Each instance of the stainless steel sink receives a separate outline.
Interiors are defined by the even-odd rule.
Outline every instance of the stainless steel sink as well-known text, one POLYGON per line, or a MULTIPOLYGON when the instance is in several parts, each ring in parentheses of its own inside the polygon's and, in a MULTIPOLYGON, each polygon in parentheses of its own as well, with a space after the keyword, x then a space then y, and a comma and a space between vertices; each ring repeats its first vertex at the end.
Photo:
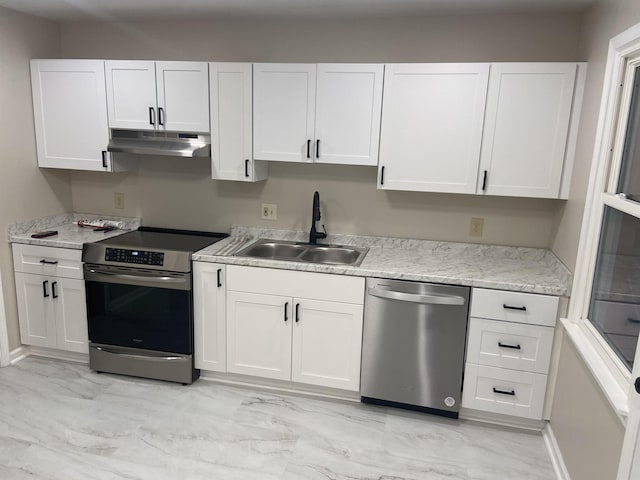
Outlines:
POLYGON ((334 245, 312 245, 304 243, 280 240, 261 239, 236 253, 235 256, 258 258, 274 260, 333 265, 343 265, 356 266, 360 265, 368 251, 368 248, 334 245))

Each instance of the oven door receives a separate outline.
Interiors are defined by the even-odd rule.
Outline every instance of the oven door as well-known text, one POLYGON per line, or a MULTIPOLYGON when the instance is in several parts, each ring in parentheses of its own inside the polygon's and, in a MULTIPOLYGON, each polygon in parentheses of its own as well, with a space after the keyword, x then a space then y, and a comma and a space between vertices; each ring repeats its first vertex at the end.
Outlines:
POLYGON ((86 292, 89 338, 92 343, 187 354, 193 354, 193 333, 192 282, 190 273, 163 272, 141 269, 85 264, 84 269, 86 292))

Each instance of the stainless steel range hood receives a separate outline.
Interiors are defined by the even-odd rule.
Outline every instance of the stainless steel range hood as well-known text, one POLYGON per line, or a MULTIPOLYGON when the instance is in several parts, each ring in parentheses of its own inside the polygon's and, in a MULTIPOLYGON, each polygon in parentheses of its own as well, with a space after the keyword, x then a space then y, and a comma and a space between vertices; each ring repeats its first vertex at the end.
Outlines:
POLYGON ((112 136, 107 149, 110 152, 118 152, 134 154, 174 156, 181 157, 210 157, 210 136, 202 134, 162 132, 154 132, 123 130, 112 130, 112 136))

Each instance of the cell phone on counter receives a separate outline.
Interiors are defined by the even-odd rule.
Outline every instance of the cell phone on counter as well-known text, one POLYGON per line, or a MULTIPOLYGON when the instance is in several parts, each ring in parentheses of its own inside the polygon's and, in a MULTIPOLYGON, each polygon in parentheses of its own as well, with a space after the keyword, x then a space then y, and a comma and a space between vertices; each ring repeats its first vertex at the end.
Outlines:
POLYGON ((37 232, 31 235, 31 238, 44 238, 56 235, 58 234, 58 230, 51 230, 49 231, 45 231, 37 232))

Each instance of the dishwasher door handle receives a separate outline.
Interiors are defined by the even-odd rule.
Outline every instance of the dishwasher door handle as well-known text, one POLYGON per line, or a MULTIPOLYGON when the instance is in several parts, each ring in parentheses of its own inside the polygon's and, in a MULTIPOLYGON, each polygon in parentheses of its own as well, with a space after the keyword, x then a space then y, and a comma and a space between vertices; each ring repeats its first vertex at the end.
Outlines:
POLYGON ((415 294, 379 288, 367 288, 367 294, 381 298, 425 304, 450 305, 465 305, 465 298, 460 296, 448 295, 415 294))

